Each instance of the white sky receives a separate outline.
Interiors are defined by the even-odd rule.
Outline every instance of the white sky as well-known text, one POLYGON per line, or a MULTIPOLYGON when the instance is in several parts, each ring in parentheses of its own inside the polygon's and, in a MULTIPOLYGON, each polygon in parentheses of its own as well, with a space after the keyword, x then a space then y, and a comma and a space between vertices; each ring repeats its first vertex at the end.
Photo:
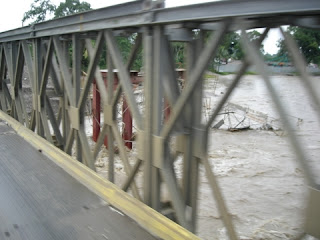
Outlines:
MULTIPOLYGON (((0 9, 0 32, 1 32, 21 27, 22 23, 23 14, 30 9, 30 6, 33 2, 33 0, 6 0, 0 9)), ((264 43, 265 51, 271 54, 273 54, 277 52, 276 42, 281 36, 279 31, 275 30, 271 30, 267 38, 264 43)), ((119 0, 113 1, 109 0, 86 0, 86 2, 90 3, 92 8, 97 9, 95 8, 100 8, 105 7, 111 5, 123 3, 129 0, 119 0)), ((166 0, 166 6, 169 7, 185 5, 199 3, 211 0, 166 0)), ((56 5, 58 5, 61 0, 52 0, 50 1, 56 5)))

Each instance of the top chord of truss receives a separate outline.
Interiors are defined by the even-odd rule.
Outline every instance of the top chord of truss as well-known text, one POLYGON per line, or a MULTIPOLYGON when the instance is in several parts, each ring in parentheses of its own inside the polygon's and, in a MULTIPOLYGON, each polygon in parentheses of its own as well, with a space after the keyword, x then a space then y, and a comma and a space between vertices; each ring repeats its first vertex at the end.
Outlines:
POLYGON ((0 42, 4 42, 11 41, 56 35, 68 34, 76 32, 87 32, 104 29, 109 29, 134 28, 148 25, 161 24, 175 24, 180 23, 184 26, 195 28, 203 26, 208 23, 219 21, 225 18, 241 18, 250 22, 252 27, 260 27, 286 25, 290 24, 308 26, 319 27, 320 0, 307 0, 303 1, 297 0, 286 1, 280 0, 243 0, 212 2, 172 8, 147 8, 145 2, 140 0, 90 11, 48 21, 4 32, 0 34, 0 42), (187 24, 194 23, 191 25, 187 24))

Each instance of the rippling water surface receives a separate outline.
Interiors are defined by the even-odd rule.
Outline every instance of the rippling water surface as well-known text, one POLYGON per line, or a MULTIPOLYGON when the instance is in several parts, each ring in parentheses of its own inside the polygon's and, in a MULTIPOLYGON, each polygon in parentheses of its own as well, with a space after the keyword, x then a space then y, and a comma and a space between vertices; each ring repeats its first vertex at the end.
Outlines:
MULTIPOLYGON (((292 239, 302 232, 304 218, 305 203, 307 195, 307 186, 302 169, 296 160, 295 155, 291 148, 285 131, 272 131, 254 130, 234 132, 230 132, 223 130, 213 130, 210 134, 210 145, 209 149, 210 161, 217 176, 240 238, 241 239, 292 239)), ((301 82, 298 77, 286 76, 273 76, 271 80, 273 85, 277 91, 283 104, 288 112, 287 116, 293 126, 301 144, 308 156, 307 160, 314 173, 318 173, 320 169, 320 163, 317 158, 320 152, 320 145, 319 122, 317 118, 314 104, 310 103, 308 93, 304 91, 301 82)), ((258 76, 245 76, 232 96, 230 102, 255 111, 265 114, 282 128, 279 117, 262 79, 258 76)), ((198 231, 198 235, 205 239, 226 239, 225 230, 218 213, 207 180, 204 176, 204 169, 202 169, 199 209, 200 209, 198 231)), ((209 84, 204 96, 211 98, 212 107, 224 93, 232 78, 231 76, 220 77, 214 89, 209 84)), ((312 79, 314 90, 320 89, 320 77, 312 79)))

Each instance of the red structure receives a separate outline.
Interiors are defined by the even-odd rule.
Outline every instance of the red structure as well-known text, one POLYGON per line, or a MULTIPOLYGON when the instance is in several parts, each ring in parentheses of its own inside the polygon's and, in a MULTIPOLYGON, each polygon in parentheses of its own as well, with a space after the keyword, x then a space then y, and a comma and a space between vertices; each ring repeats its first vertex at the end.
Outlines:
POLYGON ((170 116, 171 110, 169 103, 168 104, 167 100, 165 100, 164 109, 164 119, 166 123, 168 121, 170 116))
POLYGON ((130 149, 132 149, 132 117, 126 98, 123 98, 122 113, 122 117, 124 125, 123 128, 122 136, 126 146, 130 149))
MULTIPOLYGON (((101 99, 99 90, 96 82, 94 79, 93 84, 93 97, 92 102, 93 124, 93 141, 97 141, 100 132, 101 114, 101 99)), ((124 124, 122 132, 122 136, 124 140, 126 146, 130 149, 132 149, 132 116, 126 100, 127 99, 123 98, 122 115, 123 124, 124 124)), ((130 77, 132 84, 138 84, 142 81, 142 77, 138 77, 138 71, 130 71, 130 77)), ((107 80, 108 70, 100 70, 106 87, 107 89, 107 80)), ((114 84, 113 89, 115 89, 119 83, 119 79, 117 74, 117 70, 114 70, 114 84)), ((107 136, 104 141, 104 145, 108 148, 107 136)))
MULTIPOLYGON (((93 97, 92 102, 93 124, 93 134, 92 139, 96 142, 98 138, 101 128, 100 129, 101 119, 101 99, 99 90, 95 80, 93 82, 93 97)), ((123 96, 122 113, 123 128, 122 131, 122 137, 126 146, 130 149, 132 149, 132 139, 133 135, 132 126, 133 126, 132 121, 132 117, 127 101, 123 96)), ((142 82, 143 78, 138 76, 138 71, 130 71, 130 77, 132 84, 138 84, 142 82)), ((164 120, 166 121, 169 119, 171 110, 169 104, 165 99, 164 112, 164 120)), ((117 74, 117 70, 114 70, 114 84, 113 89, 115 90, 119 83, 119 79, 117 74)), ((100 70, 106 87, 107 89, 107 80, 108 70, 100 70)), ((179 79, 184 79, 185 69, 176 69, 177 74, 179 79)), ((104 145, 108 148, 107 137, 104 140, 104 145)))
POLYGON ((99 92, 97 84, 95 80, 94 79, 93 86, 93 94, 92 105, 93 123, 93 133, 92 140, 96 142, 98 138, 100 131, 100 121, 101 103, 100 92, 99 92))

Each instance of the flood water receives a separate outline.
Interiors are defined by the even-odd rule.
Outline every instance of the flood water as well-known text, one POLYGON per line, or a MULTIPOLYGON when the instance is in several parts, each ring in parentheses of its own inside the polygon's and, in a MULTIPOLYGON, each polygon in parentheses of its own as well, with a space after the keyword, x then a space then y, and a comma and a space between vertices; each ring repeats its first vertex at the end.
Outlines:
MULTIPOLYGON (((219 115, 218 121, 224 118, 225 124, 218 129, 212 129, 210 133, 209 160, 216 175, 239 237, 244 240, 263 239, 293 239, 303 232, 303 228, 308 188, 303 171, 296 159, 288 141, 287 132, 283 130, 283 126, 262 79, 256 75, 248 75, 243 78, 228 102, 238 107, 237 116, 229 116, 219 115), (231 126, 242 120, 243 109, 263 117, 258 121, 248 118, 242 124, 251 130, 231 132, 226 130, 231 126), (262 130, 267 122, 274 130, 262 130)), ((320 164, 318 158, 320 151, 320 145, 319 122, 316 116, 315 106, 309 102, 309 94, 303 90, 299 77, 287 76, 272 76, 272 83, 277 91, 287 111, 287 115, 308 157, 307 161, 316 175, 320 169, 320 164)), ((203 239, 228 239, 223 223, 216 207, 212 192, 205 174, 204 168, 200 166, 199 213, 196 234, 203 239)), ((213 110, 216 104, 226 91, 234 76, 228 75, 209 80, 205 83, 204 98, 204 122, 208 117, 208 113, 213 110)), ((116 176, 116 183, 119 187, 126 177, 121 160, 117 155, 115 160, 116 176)), ((312 78, 314 89, 320 89, 320 77, 312 78)), ((100 175, 107 177, 107 165, 97 170, 100 175)), ((140 172, 137 176, 138 189, 142 189, 142 173, 140 172)), ((130 162, 133 164, 137 151, 128 152, 130 162)), ((107 162, 108 154, 104 151, 98 159, 107 162)), ((177 178, 181 177, 181 172, 177 171, 177 178)), ((229 109, 225 108, 220 112, 225 112, 229 109)), ((320 175, 316 176, 319 183, 320 175)))
MULTIPOLYGON (((282 131, 283 125, 262 79, 258 76, 245 76, 231 97, 230 102, 267 116, 270 124, 274 124, 277 131, 259 130, 259 124, 251 120, 248 124, 255 130, 231 132, 224 130, 227 124, 220 130, 211 130, 210 137, 209 157, 214 172, 218 178, 219 182, 240 239, 295 239, 302 231, 305 218, 304 214, 308 192, 303 170, 296 159, 289 143, 286 131, 282 131)), ((298 77, 290 76, 271 76, 272 83, 285 107, 289 119, 307 156, 306 160, 311 167, 314 174, 319 173, 320 163, 317 158, 320 152, 320 145, 319 122, 317 118, 315 105, 310 102, 308 92, 304 91, 302 84, 298 77)), ((216 208, 203 168, 202 172, 199 205, 200 211, 199 215, 198 234, 202 239, 228 239, 220 217, 216 208)), ((214 92, 209 86, 204 93, 205 97, 210 98, 212 108, 225 91, 234 76, 229 75, 217 78, 214 92)), ((316 77, 312 79, 314 89, 320 89, 320 78, 316 77)), ((315 178, 319 184, 319 174, 315 178)))

